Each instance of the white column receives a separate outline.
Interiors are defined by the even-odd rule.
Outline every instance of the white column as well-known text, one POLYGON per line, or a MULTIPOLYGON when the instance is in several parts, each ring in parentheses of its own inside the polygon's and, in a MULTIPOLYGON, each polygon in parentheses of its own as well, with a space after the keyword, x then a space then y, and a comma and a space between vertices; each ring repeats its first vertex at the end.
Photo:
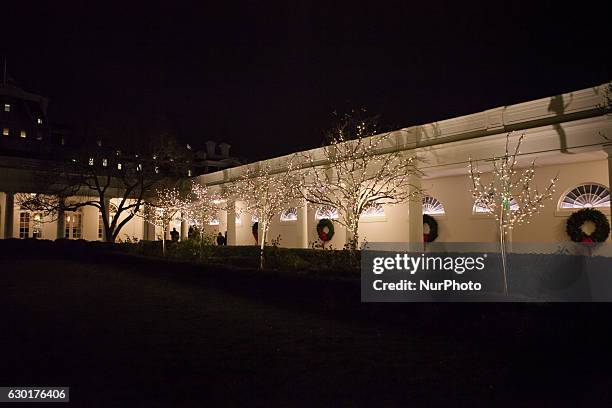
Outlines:
POLYGON ((297 211, 298 209, 297 229, 296 233, 297 237, 296 243, 298 248, 308 248, 308 219, 307 202, 303 198, 299 200, 297 211))
POLYGON ((185 214, 183 214, 182 217, 181 223, 180 240, 183 241, 188 239, 189 226, 189 222, 185 219, 185 214))
MULTIPOLYGON (((420 197, 408 202, 408 240, 410 243, 423 244, 423 220, 422 201, 420 197)), ((415 175, 410 177, 409 181, 411 185, 411 191, 416 191, 421 189, 421 178, 415 175)))
POLYGON ((63 210, 59 210, 58 212, 56 224, 56 239, 61 239, 65 237, 65 214, 63 210))
POLYGON ((166 231, 165 236, 166 234, 166 239, 167 241, 171 241, 172 239, 171 233, 174 227, 173 228, 173 224, 175 223, 171 222, 166 226, 166 231))
POLYGON ((13 238, 13 233, 14 211, 14 192, 5 192, 5 204, 4 237, 5 239, 9 238, 13 238))
POLYGON ((226 223, 227 227, 227 245, 236 246, 236 205, 235 201, 228 201, 227 206, 227 211, 226 213, 227 219, 226 223))
MULTIPOLYGON (((155 241, 156 239, 155 229, 155 225, 154 225, 149 222, 148 222, 145 217, 145 220, 143 220, 143 238, 144 240, 155 241)), ((144 207, 144 211, 147 216, 153 211, 151 207, 151 206, 145 204, 144 207)))
MULTIPOLYGON (((604 145, 604 151, 607 153, 608 157, 608 175, 609 173, 608 186, 609 190, 612 191, 612 144, 606 144, 608 145, 604 145)), ((612 199, 610 202, 610 219, 612 219, 612 199)))

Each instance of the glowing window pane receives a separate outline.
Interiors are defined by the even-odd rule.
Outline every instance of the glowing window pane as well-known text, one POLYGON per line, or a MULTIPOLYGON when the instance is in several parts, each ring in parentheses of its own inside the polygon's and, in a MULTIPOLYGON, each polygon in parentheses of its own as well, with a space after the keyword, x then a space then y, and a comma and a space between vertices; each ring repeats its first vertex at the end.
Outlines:
POLYGON ((338 219, 339 215, 337 209, 331 206, 327 205, 320 207, 315 214, 315 218, 316 220, 327 219, 338 219))
POLYGON ((434 215, 439 214, 444 214, 445 212, 444 206, 436 198, 429 196, 424 196, 422 200, 423 210, 424 214, 434 215))
POLYGON ((373 203, 366 207, 362 213, 362 217, 384 217, 385 213, 382 205, 378 203, 373 203))
POLYGON ((560 207, 570 209, 590 208, 603 207, 608 207, 610 204, 610 193, 609 189, 602 185, 596 184, 583 184, 573 189, 563 197, 560 207))
POLYGON ((288 208, 281 214, 280 219, 282 221, 295 221, 298 219, 297 212, 297 208, 288 208))

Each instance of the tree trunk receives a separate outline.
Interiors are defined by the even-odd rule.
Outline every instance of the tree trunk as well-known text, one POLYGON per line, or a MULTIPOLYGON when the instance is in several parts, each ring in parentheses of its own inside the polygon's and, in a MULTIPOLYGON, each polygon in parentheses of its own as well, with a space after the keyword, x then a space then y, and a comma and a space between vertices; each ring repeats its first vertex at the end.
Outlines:
POLYGON ((110 226, 105 228, 103 224, 104 230, 104 242, 110 243, 114 243, 116 239, 116 235, 115 235, 113 230, 110 229, 110 226))
POLYGON ((501 255, 503 276, 503 281, 504 295, 508 295, 507 276, 507 261, 505 243, 505 229, 503 225, 504 217, 504 210, 503 205, 501 207, 499 221, 500 246, 500 251, 501 255))
POLYGON ((166 233, 166 228, 163 228, 162 233, 162 256, 165 257, 166 253, 166 244, 165 246, 166 237, 165 239, 166 233))
POLYGON ((352 228, 352 229, 347 227, 346 230, 346 244, 348 249, 352 250, 356 250, 358 246, 358 225, 352 228))
POLYGON ((266 240, 267 232, 267 226, 265 220, 262 227, 262 234, 260 248, 260 270, 264 270, 264 249, 266 240))

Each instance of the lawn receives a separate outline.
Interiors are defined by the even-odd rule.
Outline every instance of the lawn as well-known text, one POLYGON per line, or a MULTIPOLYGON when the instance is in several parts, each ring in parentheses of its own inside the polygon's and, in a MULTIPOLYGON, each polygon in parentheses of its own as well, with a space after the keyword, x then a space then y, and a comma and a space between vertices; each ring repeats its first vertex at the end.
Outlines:
POLYGON ((45 386, 71 386, 71 400, 83 406, 190 406, 239 404, 260 405, 276 404, 305 405, 324 403, 405 405, 411 402, 462 400, 497 401, 522 400, 538 405, 541 399, 562 402, 609 399, 612 376, 609 366, 610 344, 608 333, 610 308, 608 304, 361 304, 358 281, 288 276, 255 271, 207 270, 203 267, 121 259, 67 261, 49 258, 21 260, 0 258, 0 315, 3 322, 0 337, 0 385, 45 386))

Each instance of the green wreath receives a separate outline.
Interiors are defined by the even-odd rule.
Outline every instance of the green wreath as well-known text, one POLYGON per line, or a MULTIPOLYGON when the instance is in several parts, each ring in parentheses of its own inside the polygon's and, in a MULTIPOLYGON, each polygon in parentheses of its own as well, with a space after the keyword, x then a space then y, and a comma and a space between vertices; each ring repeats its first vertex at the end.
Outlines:
POLYGON ((327 242, 331 240, 334 234, 334 227, 332 221, 328 219, 321 219, 318 223, 316 228, 320 241, 327 242), (327 227, 327 233, 325 230, 327 227))
POLYGON ((423 224, 427 224, 429 227, 429 233, 427 234, 423 233, 424 241, 425 242, 433 242, 438 236, 438 224, 436 220, 431 216, 427 214, 423 214, 423 224))
POLYGON ((567 219, 566 226, 566 231, 573 242, 604 242, 608 237, 610 233, 610 225, 606 216, 600 211, 590 208, 584 208, 574 213, 567 219), (583 224, 588 221, 594 222, 596 229, 590 234, 586 234, 582 229, 583 224))

